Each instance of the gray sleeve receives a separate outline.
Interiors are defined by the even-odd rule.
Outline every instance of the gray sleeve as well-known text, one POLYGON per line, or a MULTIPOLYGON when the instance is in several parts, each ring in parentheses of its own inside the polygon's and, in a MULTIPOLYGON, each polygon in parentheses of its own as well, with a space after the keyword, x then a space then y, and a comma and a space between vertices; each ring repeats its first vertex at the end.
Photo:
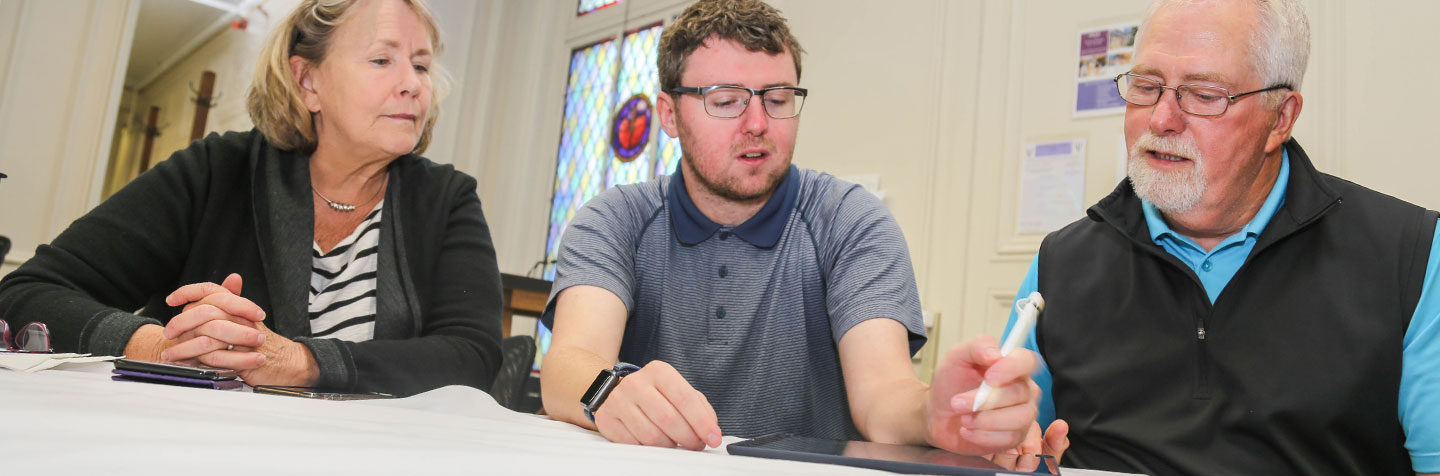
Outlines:
POLYGON ((823 228, 829 231, 816 239, 824 262, 828 262, 826 280, 828 284, 826 299, 834 338, 837 344, 846 332, 860 323, 873 318, 890 318, 899 322, 908 329, 911 354, 919 351, 927 339, 925 332, 916 282, 905 239, 897 222, 879 199, 857 186, 850 186, 840 197, 829 215, 831 223, 823 228))
POLYGON ((602 193, 591 200, 577 213, 564 232, 556 264, 556 276, 547 305, 541 319, 546 327, 553 329, 556 298, 565 289, 579 285, 589 285, 606 289, 620 298, 627 310, 633 309, 635 288, 634 265, 638 239, 649 219, 658 208, 658 203, 650 203, 639 192, 641 187, 616 187, 602 193))
POLYGON ((79 351, 96 355, 122 356, 127 345, 134 332, 140 327, 147 324, 165 325, 156 319, 139 316, 131 313, 120 311, 108 311, 91 319, 82 331, 81 340, 84 346, 79 351))
POLYGON ((316 339, 305 337, 300 337, 295 340, 308 348, 312 355, 320 372, 319 378, 315 384, 316 387, 335 389, 352 389, 357 379, 355 368, 347 347, 343 345, 336 339, 316 339))

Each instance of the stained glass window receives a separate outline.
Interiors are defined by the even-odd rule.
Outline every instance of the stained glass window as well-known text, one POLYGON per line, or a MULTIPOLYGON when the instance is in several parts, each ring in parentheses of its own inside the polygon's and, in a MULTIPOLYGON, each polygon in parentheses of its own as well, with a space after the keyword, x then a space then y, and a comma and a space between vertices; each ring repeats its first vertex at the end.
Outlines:
POLYGON ((622 0, 579 0, 577 12, 577 16, 581 16, 590 13, 618 4, 622 0))
POLYGON ((654 99, 658 92, 657 47, 663 26, 655 25, 574 50, 572 54, 547 240, 545 279, 554 280, 554 265, 563 232, 575 213, 590 199, 609 187, 646 181, 652 178, 673 173, 681 155, 679 141, 669 137, 656 126, 657 119, 653 113, 654 99))
MULTIPOLYGON (((572 52, 555 178, 546 249, 545 280, 555 280, 554 264, 565 228, 578 210, 589 200, 606 189, 618 185, 642 182, 674 172, 682 156, 679 141, 669 137, 657 126, 658 118, 653 111, 659 89, 657 64, 658 44, 664 26, 656 24, 576 49, 572 52)), ((548 348, 550 334, 542 325, 537 340, 542 354, 548 348)), ((581 1, 582 13, 587 2, 581 1)))
POLYGON ((593 45, 575 50, 572 56, 560 142, 547 240, 545 279, 554 280, 553 261, 557 255, 561 232, 576 212, 583 204, 602 190, 606 164, 602 159, 609 159, 607 132, 617 67, 617 40, 609 39, 593 45))
MULTIPOLYGON (((658 26, 626 34, 621 47, 621 64, 614 96, 615 103, 618 107, 637 95, 645 95, 648 101, 653 101, 659 89, 657 60, 659 36, 663 27, 658 26)), ((643 182, 655 176, 670 173, 678 161, 679 143, 671 139, 656 127, 651 127, 660 138, 660 149, 670 148, 673 161, 655 160, 654 148, 647 148, 631 158, 628 162, 612 161, 606 175, 605 188, 616 185, 643 182)), ((652 115, 647 124, 659 120, 652 115)), ((666 157, 662 151, 659 156, 666 157)), ((621 155, 617 149, 616 156, 621 155)))

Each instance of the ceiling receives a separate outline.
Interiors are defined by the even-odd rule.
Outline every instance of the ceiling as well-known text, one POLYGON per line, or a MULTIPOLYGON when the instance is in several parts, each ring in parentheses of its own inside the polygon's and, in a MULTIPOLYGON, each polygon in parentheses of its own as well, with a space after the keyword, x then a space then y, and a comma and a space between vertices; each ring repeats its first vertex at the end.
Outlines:
POLYGON ((205 3, 239 8, 244 0, 142 0, 139 12, 125 82, 127 88, 137 89, 144 86, 143 82, 151 81, 162 69, 167 68, 184 53, 182 49, 195 45, 202 37, 214 34, 213 25, 224 17, 228 18, 230 13, 205 3))

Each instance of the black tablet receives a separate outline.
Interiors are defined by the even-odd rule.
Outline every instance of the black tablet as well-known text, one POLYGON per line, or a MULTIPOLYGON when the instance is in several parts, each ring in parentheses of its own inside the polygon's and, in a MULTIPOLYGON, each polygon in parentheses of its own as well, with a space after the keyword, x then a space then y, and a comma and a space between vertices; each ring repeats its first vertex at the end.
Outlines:
POLYGON ((909 474, 931 474, 968 476, 1023 475, 1060 475, 1058 466, 1050 456, 1040 455, 1021 456, 1027 458, 1040 458, 1038 471, 1009 470, 981 457, 961 455, 934 448, 915 446, 895 445, 862 441, 840 441, 798 436, 780 433, 768 435, 727 445, 729 454, 851 466, 909 474))

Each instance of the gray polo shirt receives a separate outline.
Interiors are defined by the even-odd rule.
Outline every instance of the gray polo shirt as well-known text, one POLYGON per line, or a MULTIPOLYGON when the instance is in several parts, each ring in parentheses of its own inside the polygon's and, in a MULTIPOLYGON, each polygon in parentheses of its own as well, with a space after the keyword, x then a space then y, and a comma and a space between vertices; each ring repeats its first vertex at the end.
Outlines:
POLYGON ((736 227, 721 226, 707 219, 690 200, 680 172, 645 183, 614 187, 591 200, 576 215, 563 235, 555 284, 542 321, 553 329, 555 296, 572 285, 593 285, 609 290, 621 299, 629 312, 619 359, 641 366, 658 359, 675 367, 714 407, 725 435, 752 437, 779 431, 828 438, 859 438, 850 413, 836 345, 849 329, 870 318, 893 318, 907 327, 912 355, 926 342, 917 289, 904 237, 892 216, 878 199, 860 187, 823 173, 792 167, 773 196, 754 217, 736 227))

